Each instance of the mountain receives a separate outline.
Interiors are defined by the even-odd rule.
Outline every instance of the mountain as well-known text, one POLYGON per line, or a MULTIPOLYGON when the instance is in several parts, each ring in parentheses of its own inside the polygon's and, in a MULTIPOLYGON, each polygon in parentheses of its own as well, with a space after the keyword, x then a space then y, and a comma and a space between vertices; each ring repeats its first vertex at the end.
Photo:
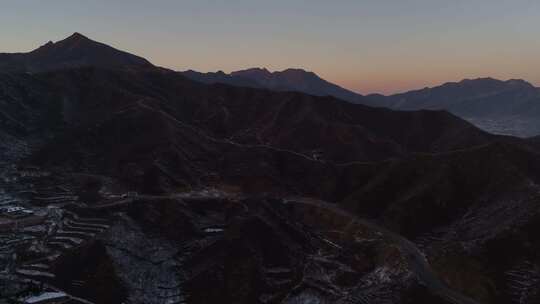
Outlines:
POLYGON ((203 73, 192 71, 180 72, 185 76, 193 80, 209 84, 216 83, 222 83, 231 85, 258 88, 264 88, 276 91, 295 91, 317 96, 331 96, 354 103, 368 102, 359 94, 348 90, 320 78, 317 74, 300 69, 288 69, 281 71, 271 72, 264 68, 254 68, 234 72, 227 74, 222 72, 210 73, 203 73))
MULTIPOLYGON (((167 69, 98 64, 86 66, 73 66, 30 73, 22 70, 0 71, 0 204, 19 204, 35 213, 32 217, 14 222, 3 216, 0 222, 1 249, 0 263, 6 270, 0 273, 1 300, 15 302, 51 291, 63 291, 70 302, 117 303, 232 303, 495 303, 538 303, 540 292, 538 286, 540 241, 534 236, 539 227, 540 151, 537 139, 522 139, 489 134, 450 113, 438 110, 400 111, 349 103, 334 97, 219 84, 204 84, 167 69)), ((99 62, 118 62, 114 55, 99 62)))
POLYGON ((540 134, 540 89, 525 81, 516 79, 505 81, 489 78, 469 79, 458 82, 447 83, 440 86, 418 90, 390 96, 370 96, 372 103, 398 110, 416 110, 421 109, 446 110, 467 120, 488 131, 496 133, 526 137, 540 134))
MULTIPOLYGON (((456 83, 447 83, 437 87, 424 89, 391 96, 393 100, 392 108, 403 110, 412 110, 421 108, 426 109, 447 109, 460 115, 481 116, 497 116, 519 114, 524 114, 524 108, 530 110, 531 100, 537 100, 540 96, 540 89, 522 80, 513 80, 503 81, 490 78, 481 78, 472 80, 467 79, 456 83)), ((537 109, 531 113, 531 115, 538 115, 537 109)))
MULTIPOLYGON (((318 97, 295 92, 282 92, 218 85, 207 86, 193 82, 177 74, 161 71, 121 71, 94 69, 74 69, 63 72, 40 74, 35 77, 39 82, 49 84, 51 89, 62 89, 63 95, 56 97, 60 100, 69 100, 69 107, 63 110, 63 119, 72 130, 84 129, 88 126, 99 126, 108 121, 117 123, 116 113, 124 114, 138 112, 145 115, 172 117, 165 120, 156 118, 147 122, 158 125, 147 129, 153 130, 162 124, 180 121, 219 141, 229 141, 248 146, 271 147, 304 155, 310 159, 317 155, 317 159, 339 163, 380 160, 404 156, 414 153, 436 153, 461 149, 490 142, 494 137, 477 129, 470 124, 446 112, 436 111, 400 112, 382 108, 372 108, 345 102, 332 97, 318 97), (121 109, 131 109, 127 113, 121 109)), ((162 138, 166 141, 180 139, 163 137, 168 135, 170 131, 159 132, 145 140, 152 141, 162 138)), ((55 155, 63 155, 59 150, 55 155)), ((85 138, 79 135, 74 138, 85 138)))
POLYGON ((29 72, 33 73, 63 69, 90 66, 114 68, 150 68, 154 66, 145 59, 92 40, 78 33, 75 33, 69 37, 56 43, 50 42, 28 53, 0 53, 0 70, 4 72, 7 71, 29 72))
POLYGON ((223 71, 203 73, 192 70, 188 70, 180 73, 184 76, 195 81, 207 84, 215 84, 219 83, 236 86, 242 87, 259 88, 264 88, 264 86, 256 81, 256 80, 240 76, 232 76, 234 75, 224 73, 223 71))
POLYGON ((458 82, 446 83, 440 86, 411 91, 404 93, 388 96, 373 94, 364 96, 345 89, 322 79, 314 73, 298 69, 289 69, 279 72, 271 72, 263 68, 253 68, 227 74, 221 71, 214 73, 202 73, 189 70, 181 74, 193 80, 208 84, 220 83, 243 87, 264 88, 276 91, 296 91, 318 96, 331 96, 354 103, 377 107, 385 107, 393 109, 406 111, 415 110, 446 110, 470 122, 484 130, 497 134, 527 137, 540 134, 540 89, 535 87, 523 80, 516 79, 505 81, 497 80, 492 78, 468 79, 458 82))

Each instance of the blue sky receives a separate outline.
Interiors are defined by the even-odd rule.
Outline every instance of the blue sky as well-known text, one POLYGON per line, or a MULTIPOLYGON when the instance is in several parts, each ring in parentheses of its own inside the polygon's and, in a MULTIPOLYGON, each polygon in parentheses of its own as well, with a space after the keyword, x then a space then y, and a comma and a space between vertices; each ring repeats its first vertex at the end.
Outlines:
POLYGON ((4 2, 0 10, 0 52, 28 51, 50 40, 61 40, 77 30, 91 38, 146 57, 156 64, 180 70, 193 69, 204 71, 230 71, 250 67, 266 67, 271 70, 298 67, 316 72, 327 79, 362 93, 379 92, 389 93, 463 79, 488 76, 504 79, 522 78, 540 86, 540 40, 537 33, 540 28, 540 1, 520 0, 507 1, 499 0, 440 1, 436 0, 381 0, 375 1, 329 0, 269 0, 161 1, 119 0, 113 1, 51 0, 45 1, 20 0, 4 2))

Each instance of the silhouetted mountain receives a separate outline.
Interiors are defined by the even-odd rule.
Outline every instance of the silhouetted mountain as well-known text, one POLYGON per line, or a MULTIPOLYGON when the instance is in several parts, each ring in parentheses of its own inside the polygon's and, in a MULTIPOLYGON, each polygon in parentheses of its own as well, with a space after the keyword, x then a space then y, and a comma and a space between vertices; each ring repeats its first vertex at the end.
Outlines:
POLYGON ((466 80, 456 83, 447 83, 437 87, 424 89, 391 96, 393 100, 392 108, 403 110, 428 109, 446 109, 463 116, 473 116, 477 117, 488 116, 522 115, 528 109, 530 115, 538 115, 540 112, 540 89, 536 88, 530 84, 522 80, 514 80, 502 81, 490 78, 481 78, 483 79, 466 80), (532 105, 537 107, 531 108, 532 105))
POLYGON ((265 88, 278 91, 296 91, 318 96, 331 96, 354 103, 359 103, 370 106, 385 107, 397 110, 446 110, 465 119, 486 131, 500 134, 526 137, 540 134, 540 89, 522 80, 514 80, 502 81, 490 78, 467 80, 455 83, 448 83, 432 88, 427 88, 389 96, 374 94, 365 96, 349 91, 322 79, 313 73, 297 69, 290 69, 280 72, 270 72, 266 69, 255 68, 226 74, 222 72, 214 73, 201 73, 190 71, 182 73, 187 77, 207 84, 220 83, 238 86, 258 88, 265 88))
POLYGON ((264 68, 253 68, 226 74, 222 72, 210 73, 202 73, 191 71, 182 72, 184 76, 197 81, 209 84, 217 83, 221 83, 238 86, 258 88, 264 88, 277 91, 295 91, 317 96, 331 96, 354 103, 367 103, 369 100, 364 100, 363 96, 338 86, 323 79, 314 73, 299 69, 288 69, 278 72, 271 72, 264 68))
POLYGON ((540 134, 540 89, 522 80, 514 80, 502 81, 490 78, 472 79, 454 83, 447 83, 437 87, 413 91, 386 97, 372 95, 368 96, 372 103, 398 110, 417 110, 421 109, 446 110, 466 119, 485 130, 496 133, 521 136, 530 136, 540 134))
POLYGON ((112 68, 131 68, 135 67, 142 68, 154 67, 146 59, 115 49, 109 46, 92 40, 78 33, 75 33, 69 37, 56 43, 50 42, 28 53, 16 53, 12 54, 4 53, 0 54, 0 70, 4 71, 10 71, 39 72, 70 68, 89 66, 112 68))
POLYGON ((288 69, 281 72, 271 72, 266 69, 254 68, 227 74, 223 72, 211 73, 201 73, 193 71, 182 72, 183 75, 191 79, 208 84, 220 83, 243 87, 264 88, 279 91, 296 91, 318 96, 332 96, 347 101, 377 107, 386 107, 397 110, 446 110, 465 119, 484 130, 498 134, 526 137, 540 134, 540 89, 522 80, 514 80, 502 81, 490 78, 467 80, 455 83, 448 83, 432 88, 427 88, 389 96, 374 94, 364 96, 342 88, 323 79, 313 73, 298 69, 288 69))

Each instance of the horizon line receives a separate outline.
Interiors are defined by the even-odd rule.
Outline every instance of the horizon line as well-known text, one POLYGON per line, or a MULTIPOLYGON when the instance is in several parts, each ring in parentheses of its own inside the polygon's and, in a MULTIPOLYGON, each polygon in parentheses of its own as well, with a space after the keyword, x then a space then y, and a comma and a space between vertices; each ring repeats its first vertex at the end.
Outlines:
POLYGON ((104 42, 100 40, 95 40, 84 34, 79 31, 76 31, 66 37, 55 41, 51 40, 47 40, 47 42, 40 44, 32 49, 27 51, 5 52, 0 51, 0 54, 20 54, 29 53, 51 42, 56 43, 67 39, 73 36, 81 36, 92 41, 104 44, 119 50, 145 59, 155 66, 171 70, 177 72, 181 72, 192 71, 202 73, 215 73, 222 72, 228 75, 230 75, 235 72, 253 69, 258 69, 265 70, 271 73, 277 73, 289 70, 301 70, 309 73, 313 73, 320 78, 330 83, 357 94, 366 96, 373 95, 391 96, 409 92, 436 88, 448 84, 457 84, 465 81, 489 79, 505 82, 514 80, 523 81, 535 87, 540 89, 540 83, 537 84, 524 78, 499 78, 487 75, 474 77, 463 76, 460 80, 455 80, 441 81, 433 84, 422 86, 412 87, 408 89, 398 90, 394 90, 391 92, 382 93, 381 91, 363 92, 360 90, 350 88, 350 86, 341 84, 337 81, 321 76, 321 74, 312 69, 304 67, 290 67, 278 69, 269 68, 263 65, 257 66, 248 66, 231 69, 204 70, 197 70, 193 68, 182 69, 182 68, 154 64, 153 60, 149 59, 149 57, 126 50, 119 46, 115 46, 115 43, 108 42, 104 42))

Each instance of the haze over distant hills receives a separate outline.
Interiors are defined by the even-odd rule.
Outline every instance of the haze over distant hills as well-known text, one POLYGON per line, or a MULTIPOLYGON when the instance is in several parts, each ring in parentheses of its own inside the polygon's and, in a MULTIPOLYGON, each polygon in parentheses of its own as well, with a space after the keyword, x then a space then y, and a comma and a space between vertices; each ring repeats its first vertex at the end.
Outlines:
POLYGON ((523 80, 513 80, 503 81, 490 78, 468 79, 458 82, 446 83, 438 87, 426 88, 388 96, 377 94, 363 96, 322 79, 314 73, 298 69, 289 69, 279 72, 270 72, 266 69, 254 68, 226 74, 222 72, 212 73, 201 73, 193 71, 182 72, 186 77, 205 83, 224 83, 232 85, 254 87, 282 91, 297 91, 319 96, 333 96, 354 103, 359 103, 371 106, 384 107, 399 110, 418 110, 422 109, 447 110, 473 123, 483 129, 493 133, 526 137, 540 134, 540 89, 523 80))
POLYGON ((418 90, 381 98, 374 98, 383 105, 398 110, 413 110, 422 109, 447 110, 465 119, 490 132, 526 137, 540 134, 540 89, 523 80, 515 79, 504 81, 490 78, 471 79, 453 83, 447 83, 437 87, 418 90))

